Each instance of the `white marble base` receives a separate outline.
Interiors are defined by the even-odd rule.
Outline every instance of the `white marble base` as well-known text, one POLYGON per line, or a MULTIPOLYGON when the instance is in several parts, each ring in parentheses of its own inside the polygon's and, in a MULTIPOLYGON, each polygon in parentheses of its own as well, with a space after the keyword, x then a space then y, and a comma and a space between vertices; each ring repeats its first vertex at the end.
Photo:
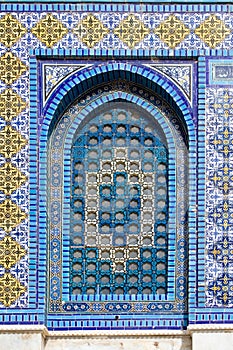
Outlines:
POLYGON ((191 350, 191 340, 190 336, 185 334, 185 332, 172 332, 166 331, 162 332, 152 331, 145 332, 123 331, 118 332, 116 331, 110 331, 106 332, 87 332, 87 334, 84 332, 74 332, 71 337, 68 333, 60 338, 58 335, 54 334, 48 337, 45 348, 45 350, 71 350, 75 349, 84 350, 157 350, 191 350))
POLYGON ((46 329, 45 327, 35 326, 0 326, 0 350, 44 350, 46 329))
POLYGON ((76 349, 81 350, 213 350, 217 349, 224 350, 233 350, 233 325, 208 325, 203 325, 189 326, 186 331, 127 331, 118 331, 114 330, 110 331, 48 331, 44 326, 0 326, 0 350, 72 350, 76 349))
POLYGON ((196 325, 189 327, 189 331, 192 337, 192 350, 213 350, 217 349, 222 350, 233 350, 233 325, 196 325))

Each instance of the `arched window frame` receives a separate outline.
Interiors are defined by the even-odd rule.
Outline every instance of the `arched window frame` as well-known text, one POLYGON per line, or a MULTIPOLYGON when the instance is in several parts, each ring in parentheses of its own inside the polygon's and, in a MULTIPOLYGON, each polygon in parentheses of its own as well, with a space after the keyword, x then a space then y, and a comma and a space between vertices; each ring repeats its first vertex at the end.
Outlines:
MULTIPOLYGON (((191 118, 189 122, 187 118, 189 114, 189 113, 177 94, 178 93, 174 93, 173 96, 174 100, 177 100, 178 104, 181 108, 181 110, 184 110, 184 116, 188 123, 187 125, 191 132, 190 137, 191 135, 192 141, 193 141, 195 137, 193 132, 192 129, 192 123, 191 118)), ((50 115, 54 115, 56 119, 59 113, 60 113, 59 110, 61 110, 61 104, 59 108, 59 106, 56 100, 56 104, 58 107, 55 111, 55 108, 49 103, 46 107, 45 111, 48 116, 49 120, 51 118, 50 115)), ((69 89, 76 84, 80 83, 81 82, 79 81, 83 79, 77 79, 75 76, 74 83, 70 84, 69 82, 67 90, 69 89)), ((58 289, 63 290, 62 291, 64 298, 63 300, 68 299, 68 295, 65 294, 67 293, 63 293, 64 289, 64 284, 62 288, 60 284, 59 285, 58 289)), ((173 282, 172 285, 173 290, 178 288, 179 281, 175 281, 175 286, 173 282)), ((62 95, 67 94, 65 93, 63 88, 59 97, 60 101, 63 98, 62 95)), ((169 89, 169 83, 168 85, 166 81, 165 88, 167 91, 171 90, 171 86, 169 89)), ((161 316, 161 312, 165 311, 166 312, 173 312, 170 310, 162 310, 157 309, 158 310, 161 316)), ((44 130, 46 134, 48 129, 47 127, 47 123, 46 121, 44 130)), ((53 311, 57 312, 58 310, 55 305, 55 307, 53 310, 49 309, 49 312, 53 311)), ((152 80, 154 72, 150 72, 150 77, 152 80)), ((156 311, 156 307, 154 309, 154 305, 152 305, 152 312, 156 311)), ((87 78, 88 80, 89 72, 88 74, 84 74, 85 78, 87 78)), ((44 139, 44 135, 43 137, 44 132, 42 130, 42 139, 44 139)), ((55 126, 54 122, 53 121, 50 125, 55 126)), ((181 306, 181 307, 182 312, 185 307, 181 306)), ((64 243, 62 248, 66 249, 64 243)), ((43 153, 44 146, 42 146, 42 151, 43 153)), ((160 78, 156 78, 155 80, 160 80, 160 78)), ((128 70, 129 66, 130 65, 126 65, 128 70)), ((170 294, 169 300, 172 299, 170 294)), ((41 159, 43 163, 43 155, 41 159)), ((43 190, 43 183, 41 187, 43 190)), ((174 313, 173 315, 173 319, 175 317, 174 313)), ((42 174, 43 173, 43 169, 41 173, 42 174)), ((52 252, 52 248, 51 246, 51 250, 52 252)), ((64 203, 66 200, 65 198, 64 203)), ((65 266, 62 267, 65 268, 65 266)), ((156 320, 156 315, 155 318, 156 320)))

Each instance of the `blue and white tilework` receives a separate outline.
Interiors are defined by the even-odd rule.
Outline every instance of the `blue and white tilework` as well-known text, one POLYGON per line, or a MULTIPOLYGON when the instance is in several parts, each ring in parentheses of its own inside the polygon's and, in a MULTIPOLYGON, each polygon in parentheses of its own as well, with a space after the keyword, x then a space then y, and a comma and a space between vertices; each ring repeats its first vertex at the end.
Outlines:
MULTIPOLYGON (((25 4, 19 3, 1 3, 0 23, 3 30, 0 39, 0 64, 2 72, 8 67, 9 76, 0 76, 0 96, 8 89, 12 90, 26 103, 22 111, 18 103, 18 113, 10 120, 0 115, 0 126, 1 140, 5 137, 4 129, 11 132, 11 144, 21 144, 9 158, 1 149, 0 167, 9 162, 25 176, 26 180, 8 195, 0 190, 0 205, 11 200, 12 208, 20 208, 21 212, 15 220, 15 226, 7 233, 7 223, 0 227, 0 242, 8 235, 19 245, 23 256, 9 269, 0 263, 0 278, 12 276, 11 286, 13 293, 17 288, 21 291, 10 299, 6 288, 0 300, 0 308, 5 310, 0 317, 0 322, 44 322, 45 299, 56 301, 50 305, 52 312, 61 311, 71 315, 67 320, 67 327, 81 328, 96 327, 90 318, 84 322, 82 317, 71 320, 72 312, 76 311, 85 314, 85 304, 102 317, 102 310, 107 304, 95 302, 91 298, 80 303, 75 296, 71 296, 68 285, 70 264, 68 260, 56 262, 58 247, 61 242, 61 226, 54 227, 49 238, 38 234, 46 231, 46 201, 41 203, 36 182, 38 169, 45 169, 45 162, 39 163, 39 156, 44 161, 47 149, 42 149, 42 156, 38 151, 42 124, 47 121, 43 109, 56 92, 63 93, 62 84, 73 74, 86 69, 85 74, 94 65, 110 62, 143 61, 142 65, 158 72, 160 79, 165 79, 162 86, 169 86, 168 93, 178 102, 184 115, 191 111, 195 128, 200 126, 202 110, 197 112, 197 93, 208 84, 206 91, 206 141, 200 137, 198 147, 191 146, 192 158, 190 181, 194 184, 197 154, 206 147, 205 216, 201 213, 199 218, 202 225, 206 219, 204 243, 205 255, 197 256, 199 252, 194 244, 198 230, 194 223, 198 205, 197 196, 204 196, 204 191, 198 192, 198 182, 193 186, 188 195, 197 204, 191 206, 190 215, 192 222, 189 228, 189 238, 183 224, 179 227, 176 239, 169 242, 175 246, 171 256, 167 257, 173 264, 168 265, 168 290, 174 298, 174 289, 179 291, 176 299, 153 303, 147 300, 127 304, 125 308, 133 306, 135 314, 150 312, 158 318, 148 321, 143 314, 142 319, 122 321, 122 328, 128 327, 179 327, 187 325, 187 314, 184 324, 182 311, 187 310, 187 283, 183 278, 188 275, 186 260, 187 245, 190 241, 190 263, 195 262, 195 271, 190 271, 190 292, 194 291, 198 284, 196 270, 204 281, 205 292, 199 291, 189 301, 194 314, 202 304, 201 313, 213 321, 215 316, 214 311, 228 310, 229 320, 233 320, 230 310, 233 303, 233 273, 232 269, 233 251, 233 209, 231 196, 232 184, 233 91, 232 86, 232 63, 228 71, 228 78, 217 74, 215 61, 212 66, 215 71, 213 76, 211 68, 199 73, 199 81, 194 67, 198 57, 220 58, 224 64, 225 58, 231 59, 233 43, 233 5, 181 5, 109 4, 25 4), (46 239, 51 239, 52 244, 49 277, 56 288, 46 292, 46 274, 47 254, 46 239), (176 318, 159 319, 161 310, 168 314, 171 307, 176 309, 176 318), (38 206, 45 206, 41 218, 38 214, 38 206), (177 260, 184 261, 175 269, 174 265, 177 260), (205 274, 201 263, 205 257, 205 274), (47 64, 41 69, 43 59, 47 64), (35 228, 37 222, 41 222, 39 227, 35 228), (25 309, 31 311, 25 315, 25 309), (187 97, 188 104, 183 103, 187 97)), ((99 95, 93 91, 71 107, 70 100, 63 110, 71 118, 87 105, 99 95)), ((173 119, 177 134, 181 132, 185 144, 197 142, 194 133, 189 138, 173 119)), ((127 86, 123 91, 143 99, 148 99, 148 91, 139 92, 127 86)), ((152 101, 152 95, 150 103, 161 107, 162 115, 169 119, 170 109, 158 100, 152 101)), ((63 328, 65 320, 56 321, 53 313, 48 322, 50 328, 63 328)), ((126 311, 123 304, 111 302, 109 314, 115 315, 122 306, 122 314, 126 311)), ((104 320, 104 327, 118 327, 115 321, 104 320)), ((53 152, 52 162, 61 161, 59 152, 53 152)), ((67 253, 68 239, 65 246, 59 251, 59 258, 67 253)), ((51 196, 60 200, 61 193, 53 188, 51 196)), ((162 88, 163 99, 168 97, 162 88)), ((175 103, 171 109, 177 113, 175 103)), ((117 90, 113 86, 111 95, 117 90)), ((1 113, 5 108, 0 104, 1 113)), ((127 78, 132 74, 126 71, 127 78)), ((220 321, 225 317, 222 312, 220 321)), ((199 167, 205 167, 200 161, 199 167)), ((182 154, 177 159, 178 164, 182 154)), ((192 124, 189 119, 188 126, 192 124)))

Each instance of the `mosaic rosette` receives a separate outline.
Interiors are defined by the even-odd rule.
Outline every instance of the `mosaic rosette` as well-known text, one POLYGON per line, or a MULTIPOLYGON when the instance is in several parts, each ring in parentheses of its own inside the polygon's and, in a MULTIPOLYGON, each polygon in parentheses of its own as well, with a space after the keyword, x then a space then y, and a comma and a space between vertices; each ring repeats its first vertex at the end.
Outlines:
POLYGON ((121 40, 123 42, 130 48, 132 49, 133 48, 141 42, 150 31, 148 27, 144 25, 144 23, 136 16, 132 14, 128 16, 120 23, 118 27, 114 29, 114 34, 118 36, 121 40))
POLYGON ((14 45, 27 31, 27 29, 14 17, 11 14, 7 14, 1 18, 0 21, 0 42, 7 47, 10 47, 14 45))
POLYGON ((17 80, 27 69, 25 65, 20 59, 10 52, 6 53, 0 57, 0 67, 1 75, 0 79, 6 84, 11 84, 17 80))
POLYGON ((197 35, 211 48, 215 48, 216 47, 224 41, 227 36, 231 33, 230 29, 224 23, 224 22, 214 15, 210 15, 205 21, 201 23, 201 25, 196 28, 195 33, 197 35))
POLYGON ((0 302, 6 307, 8 307, 18 299, 21 295, 25 293, 26 289, 26 287, 19 282, 16 278, 9 273, 6 273, 2 276, 0 276, 0 302))
POLYGON ((76 28, 73 29, 73 33, 79 37, 80 39, 87 47, 92 48, 96 45, 109 33, 109 29, 95 16, 91 14, 83 18, 76 28))
POLYGON ((190 31, 188 27, 174 15, 170 15, 167 19, 160 24, 155 30, 155 34, 157 34, 162 41, 167 44, 170 48, 174 48, 177 46, 189 35, 190 31))
POLYGON ((63 38, 63 36, 67 34, 68 30, 64 24, 58 20, 51 14, 48 14, 32 28, 31 31, 40 41, 48 47, 50 48, 52 47, 59 41, 63 38))
POLYGON ((27 104, 14 90, 10 89, 5 89, 0 95, 0 117, 6 120, 6 121, 10 121, 19 115, 26 108, 27 104))

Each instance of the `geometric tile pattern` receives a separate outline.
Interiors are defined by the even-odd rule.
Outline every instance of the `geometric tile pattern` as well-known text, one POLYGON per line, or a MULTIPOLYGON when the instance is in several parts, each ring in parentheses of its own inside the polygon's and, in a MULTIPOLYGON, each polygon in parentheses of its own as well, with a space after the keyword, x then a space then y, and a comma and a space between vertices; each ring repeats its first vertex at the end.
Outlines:
POLYGON ((27 31, 27 29, 14 17, 10 14, 6 14, 5 16, 0 19, 0 42, 8 48, 14 45, 27 31))
POLYGON ((27 69, 27 68, 24 63, 21 62, 20 59, 10 52, 6 52, 3 56, 0 57, 0 68, 1 74, 0 79, 6 84, 11 84, 19 78, 27 69))
POLYGON ((67 34, 68 30, 65 25, 64 25, 59 21, 51 14, 48 14, 32 28, 31 31, 39 40, 49 48, 51 47, 59 41, 60 41, 65 34, 67 34))
POLYGON ((144 25, 144 23, 138 19, 135 15, 131 14, 126 18, 120 22, 119 26, 114 29, 114 34, 118 36, 121 40, 123 42, 130 48, 132 49, 133 48, 143 40, 145 36, 149 34, 150 31, 148 27, 144 25))
POLYGON ((230 35, 232 28, 231 14, 227 22, 221 13, 217 16, 212 14, 208 17, 202 13, 189 13, 189 17, 180 14, 162 13, 158 13, 156 21, 153 14, 149 13, 145 16, 139 13, 134 13, 126 14, 120 12, 116 14, 109 12, 104 19, 99 13, 82 13, 77 16, 74 11, 67 19, 64 13, 61 16, 43 13, 42 19, 37 12, 33 19, 34 26, 30 29, 30 33, 25 31, 25 23, 20 24, 19 20, 15 14, 14 16, 8 15, 2 19, 6 34, 2 36, 2 42, 5 46, 10 47, 26 36, 30 37, 33 33, 33 39, 39 39, 38 45, 43 44, 48 48, 58 47, 70 49, 84 47, 93 48, 98 46, 104 48, 119 48, 123 47, 132 49, 139 45, 146 48, 168 48, 173 49, 178 47, 188 49, 199 49, 208 47, 213 48, 226 45, 229 49, 232 47, 230 35), (10 26, 11 21, 16 26, 17 30, 10 26))
POLYGON ((157 27, 154 32, 158 35, 161 40, 169 46, 169 48, 174 48, 178 45, 189 35, 190 31, 188 27, 174 15, 171 15, 157 27))
POLYGON ((7 158, 10 158, 17 153, 27 144, 27 140, 14 128, 11 126, 5 126, 4 128, 0 130, 0 154, 7 158))
POLYGON ((195 33, 197 35, 211 48, 214 48, 224 40, 226 36, 228 36, 231 32, 231 30, 224 23, 224 22, 214 15, 210 15, 209 17, 196 28, 195 33))
POLYGON ((5 269, 9 269, 26 254, 26 250, 22 247, 10 236, 5 236, 2 241, 1 239, 0 242, 0 263, 5 269))
POLYGON ((27 177, 18 169, 10 163, 6 162, 3 166, 0 167, 0 191, 3 191, 5 195, 9 195, 20 187, 27 179, 27 177))
POLYGON ((81 22, 77 25, 77 27, 73 29, 73 33, 79 37, 79 38, 87 47, 92 48, 100 41, 109 33, 109 29, 95 16, 91 14, 83 18, 81 22))
POLYGON ((0 276, 0 301, 5 307, 9 307, 10 306, 26 291, 26 287, 17 280, 14 276, 9 273, 6 273, 2 276, 0 276))
POLYGON ((2 228, 5 232, 9 233, 10 232, 17 226, 21 223, 21 221, 25 219, 27 215, 24 211, 21 210, 19 206, 18 206, 10 200, 6 199, 4 202, 0 203, 0 228, 2 228))
POLYGON ((25 96, 28 96, 27 81, 24 85, 22 80, 19 85, 18 83, 22 76, 27 76, 27 68, 25 64, 25 57, 19 58, 17 54, 22 53, 22 49, 14 52, 14 45, 20 45, 20 41, 27 35, 27 27, 17 19, 18 14, 12 15, 8 13, 2 16, 0 20, 0 44, 9 50, 0 56, 1 85, 6 84, 4 89, 0 94, 0 119, 2 127, 0 130, 0 152, 1 156, 0 177, 0 191, 2 200, 0 203, 0 228, 1 232, 0 247, 0 267, 1 271, 0 280, 0 307, 14 307, 19 306, 24 308, 27 304, 27 296, 26 296, 28 275, 27 242, 28 231, 27 222, 27 213, 21 208, 22 196, 27 196, 24 190, 21 195, 17 193, 27 180, 27 158, 21 157, 20 153, 28 143, 25 137, 21 134, 21 130, 25 132, 25 122, 27 125, 28 103, 22 96, 22 90, 25 89, 25 96), (18 230, 20 235, 15 235, 18 230), (18 236, 17 240, 14 238, 18 236))
POLYGON ((26 103, 14 90, 10 89, 5 89, 0 95, 0 117, 4 119, 6 120, 4 121, 10 121, 18 115, 25 109, 27 105, 26 103))
POLYGON ((206 191, 206 209, 207 213, 206 228, 206 241, 207 245, 206 266, 207 288, 206 294, 207 300, 207 305, 211 307, 223 306, 233 307, 233 203, 232 199, 233 181, 233 89, 218 89, 208 88, 207 95, 208 106, 206 118, 206 125, 208 125, 206 136, 207 140, 206 169, 207 178, 206 191))

